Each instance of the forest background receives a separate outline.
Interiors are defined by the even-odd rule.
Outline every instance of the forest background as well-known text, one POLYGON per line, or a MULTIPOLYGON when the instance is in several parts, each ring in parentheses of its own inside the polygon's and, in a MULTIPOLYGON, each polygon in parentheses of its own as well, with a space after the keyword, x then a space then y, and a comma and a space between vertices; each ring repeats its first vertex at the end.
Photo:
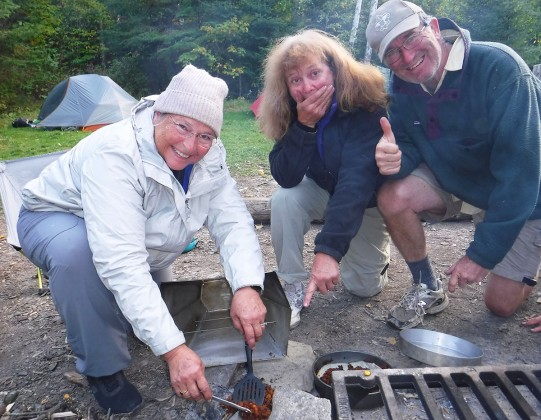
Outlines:
MULTIPOLYGON (((319 28, 335 35, 351 48, 357 58, 380 64, 375 54, 366 55, 365 29, 370 11, 379 3, 375 0, 201 0, 1 0, 0 5, 0 113, 12 112, 43 100, 52 87, 68 76, 86 73, 96 73, 109 76, 135 97, 161 92, 184 65, 191 63, 225 79, 230 87, 229 98, 255 99, 260 91, 262 62, 269 47, 276 38, 293 33, 302 28, 319 28)), ((470 31, 474 40, 497 41, 512 46, 530 66, 541 63, 541 0, 416 0, 428 13, 438 17, 449 17, 470 31)))

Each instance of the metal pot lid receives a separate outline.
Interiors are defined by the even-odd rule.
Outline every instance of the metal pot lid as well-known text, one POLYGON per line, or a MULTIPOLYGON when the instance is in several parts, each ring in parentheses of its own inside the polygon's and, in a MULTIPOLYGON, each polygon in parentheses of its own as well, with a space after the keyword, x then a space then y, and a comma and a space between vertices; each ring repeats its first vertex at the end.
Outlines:
POLYGON ((400 331, 399 348, 403 354, 416 360, 432 366, 446 367, 457 366, 473 366, 482 364, 483 351, 476 345, 464 339, 435 331, 414 328, 400 331))

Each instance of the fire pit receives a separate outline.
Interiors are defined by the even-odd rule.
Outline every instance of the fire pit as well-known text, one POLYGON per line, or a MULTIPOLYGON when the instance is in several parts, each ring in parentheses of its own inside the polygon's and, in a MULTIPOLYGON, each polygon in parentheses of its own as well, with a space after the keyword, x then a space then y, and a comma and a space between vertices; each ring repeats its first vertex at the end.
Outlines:
MULTIPOLYGON (((228 283, 224 278, 176 282, 170 282, 162 283, 161 288, 162 296, 176 324, 184 333, 187 345, 198 354, 207 367, 218 366, 245 362, 244 339, 234 327, 229 314, 232 297, 232 293, 228 283)), ((264 291, 262 299, 267 309, 266 324, 265 332, 254 350, 253 361, 278 359, 284 357, 287 352, 287 347, 291 310, 277 276, 275 272, 265 273, 264 291)))
MULTIPOLYGON (((329 353, 321 356, 315 360, 312 371, 314 379, 314 385, 320 396, 330 399, 332 404, 334 404, 332 381, 332 372, 337 370, 350 371, 359 371, 370 375, 370 372, 375 369, 387 369, 391 367, 386 361, 374 355, 368 353, 357 351, 340 351, 329 353)), ((353 406, 357 409, 369 409, 383 405, 381 394, 377 386, 367 389, 355 383, 349 383, 346 387, 351 406, 353 406)))

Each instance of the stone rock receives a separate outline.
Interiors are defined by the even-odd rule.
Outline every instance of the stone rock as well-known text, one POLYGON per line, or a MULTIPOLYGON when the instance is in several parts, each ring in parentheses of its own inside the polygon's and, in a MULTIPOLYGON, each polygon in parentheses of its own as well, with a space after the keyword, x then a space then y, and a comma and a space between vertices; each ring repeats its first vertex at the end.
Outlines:
POLYGON ((312 393, 314 388, 312 373, 312 366, 316 358, 311 346, 290 340, 288 343, 288 348, 286 357, 280 359, 265 361, 254 362, 254 374, 275 389, 283 386, 312 393))
POLYGON ((281 387, 276 389, 273 398, 273 409, 269 420, 303 420, 307 419, 314 420, 330 420, 332 416, 331 400, 317 397, 307 392, 290 387, 281 387))

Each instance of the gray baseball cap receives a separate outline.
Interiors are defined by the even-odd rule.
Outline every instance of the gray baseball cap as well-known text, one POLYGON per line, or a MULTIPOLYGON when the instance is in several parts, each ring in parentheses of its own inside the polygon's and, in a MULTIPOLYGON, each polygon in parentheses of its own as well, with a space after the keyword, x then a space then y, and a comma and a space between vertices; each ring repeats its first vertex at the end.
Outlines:
POLYGON ((388 46, 395 38, 405 32, 418 27, 422 21, 419 14, 424 12, 420 7, 410 2, 401 0, 389 0, 380 6, 371 17, 366 29, 366 37, 369 44, 376 52, 383 63, 383 57, 388 46))

